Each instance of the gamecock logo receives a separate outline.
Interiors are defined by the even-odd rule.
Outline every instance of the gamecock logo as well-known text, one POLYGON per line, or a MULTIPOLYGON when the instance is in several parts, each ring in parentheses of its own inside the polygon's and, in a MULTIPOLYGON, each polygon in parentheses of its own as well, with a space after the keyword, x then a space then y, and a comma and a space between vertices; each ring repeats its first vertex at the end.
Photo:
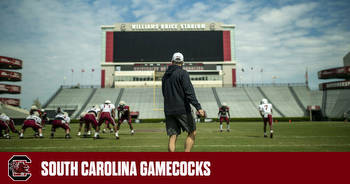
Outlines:
POLYGON ((26 181, 31 177, 31 173, 29 170, 29 165, 31 162, 31 160, 25 155, 15 155, 11 157, 11 158, 8 162, 8 175, 12 180, 17 181, 26 181))

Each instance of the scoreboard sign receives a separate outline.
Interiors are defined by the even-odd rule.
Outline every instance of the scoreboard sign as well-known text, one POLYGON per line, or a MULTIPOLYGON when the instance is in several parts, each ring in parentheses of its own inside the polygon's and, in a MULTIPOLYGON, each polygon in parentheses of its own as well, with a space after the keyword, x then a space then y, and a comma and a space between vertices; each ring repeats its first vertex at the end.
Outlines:
POLYGON ((0 56, 0 68, 5 69, 21 69, 22 67, 22 60, 17 59, 3 56, 0 56))
POLYGON ((19 86, 14 85, 0 84, 0 94, 3 93, 19 94, 21 91, 21 87, 19 86))
POLYGON ((4 104, 15 106, 19 106, 20 104, 20 100, 15 98, 0 98, 0 102, 4 104))
POLYGON ((15 72, 10 71, 0 70, 0 80, 5 81, 21 81, 21 73, 15 72))
POLYGON ((224 31, 145 31, 143 32, 114 32, 108 39, 113 40, 113 61, 116 62, 170 62, 172 54, 176 52, 180 52, 184 54, 185 58, 185 61, 194 62, 219 61, 224 61, 224 31))

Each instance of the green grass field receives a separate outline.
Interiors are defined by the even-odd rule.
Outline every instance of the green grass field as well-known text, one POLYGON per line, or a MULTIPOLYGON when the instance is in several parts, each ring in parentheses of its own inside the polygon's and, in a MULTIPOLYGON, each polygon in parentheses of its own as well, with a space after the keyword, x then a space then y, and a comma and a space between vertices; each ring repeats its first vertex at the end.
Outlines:
MULTIPOLYGON (((290 124, 288 122, 274 123, 275 134, 273 139, 263 137, 262 122, 233 122, 231 125, 231 132, 218 132, 219 123, 201 123, 197 124, 197 136, 195 145, 192 151, 199 152, 313 152, 344 151, 350 151, 350 123, 338 122, 297 122, 290 124)), ((76 136, 78 124, 72 124, 72 139, 64 139, 64 129, 57 129, 54 140, 49 138, 51 125, 47 125, 45 130, 43 139, 33 138, 33 132, 30 128, 26 130, 24 139, 19 139, 17 134, 11 134, 12 139, 0 139, 0 147, 2 152, 33 152, 42 151, 75 152, 160 152, 167 151, 167 139, 164 123, 146 123, 134 124, 135 131, 135 135, 130 136, 128 126, 125 122, 121 127, 119 140, 115 140, 114 133, 109 133, 101 134, 102 139, 96 140, 92 138, 84 138, 76 136)), ((179 136, 177 143, 177 151, 184 151, 183 145, 186 134, 184 133, 179 136)))

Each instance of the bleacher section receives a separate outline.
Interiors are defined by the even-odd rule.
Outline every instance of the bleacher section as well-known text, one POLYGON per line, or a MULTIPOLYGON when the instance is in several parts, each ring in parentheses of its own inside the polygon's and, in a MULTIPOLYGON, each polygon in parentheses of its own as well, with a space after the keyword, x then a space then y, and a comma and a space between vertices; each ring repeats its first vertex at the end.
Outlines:
POLYGON ((160 88, 152 89, 154 88, 125 88, 123 95, 121 98, 121 100, 126 102, 130 107, 132 112, 133 111, 139 111, 140 113, 139 119, 143 119, 160 118, 164 118, 163 105, 163 98, 162 93, 160 88), (155 93, 155 97, 154 99, 154 95, 155 93))
MULTIPOLYGON (((258 104, 251 102, 249 98, 246 94, 244 90, 245 89, 238 87, 240 88, 216 88, 216 90, 220 99, 222 103, 225 102, 230 108, 230 113, 231 117, 258 117, 260 116, 257 109, 258 104)), ((215 110, 218 111, 218 109, 215 110)))
POLYGON ((275 110, 277 108, 287 117, 303 117, 305 113, 298 105, 296 101, 287 86, 266 86, 261 87, 261 89, 267 96, 270 101, 274 106, 275 110))
POLYGON ((198 100, 202 107, 206 112, 208 118, 213 118, 217 117, 218 110, 218 106, 212 90, 211 88, 195 88, 195 92, 198 100))
POLYGON ((338 90, 328 90, 327 92, 326 105, 325 109, 325 113, 324 115, 328 117, 333 117, 333 116, 332 112, 334 108, 336 105, 337 99, 339 95, 340 91, 338 90))
MULTIPOLYGON (((288 117, 300 117, 305 115, 305 108, 309 105, 322 105, 322 91, 311 91, 304 86, 294 86, 290 87, 286 85, 284 86, 264 86, 260 87, 252 86, 247 86, 232 88, 200 88, 195 88, 197 97, 203 108, 207 113, 207 118, 216 118, 218 111, 218 103, 225 103, 229 104, 231 117, 260 117, 257 108, 262 98, 268 98, 275 107, 274 117, 282 117, 282 114, 288 117), (217 94, 217 99, 214 94, 215 90, 217 94), (278 113, 277 109, 282 113, 278 113)), ((77 118, 80 111, 85 111, 93 105, 101 104, 107 99, 112 101, 112 103, 119 103, 116 101, 123 100, 130 106, 132 111, 140 111, 139 119, 145 119, 164 118, 163 105, 163 96, 160 88, 126 88, 122 89, 116 88, 60 88, 57 94, 56 93, 45 108, 49 112, 53 111, 59 106, 69 112, 72 118, 77 118)), ((342 92, 329 92, 327 100, 327 115, 332 116, 338 116, 344 113, 344 109, 347 108, 350 100, 348 96, 349 90, 345 90, 342 92)))
POLYGON ((5 113, 5 114, 13 119, 25 119, 29 114, 29 112, 27 110, 23 109, 13 106, 5 104, 4 104, 0 102, 0 113, 5 113))
POLYGON ((322 91, 311 91, 307 88, 304 86, 296 86, 292 87, 295 92, 303 105, 305 109, 306 109, 308 105, 316 105, 321 106, 322 102, 322 91))
MULTIPOLYGON (((257 87, 243 87, 243 89, 246 93, 246 94, 254 105, 255 105, 255 109, 257 110, 258 106, 259 105, 261 100, 267 97, 264 97, 262 93, 261 93, 257 87)), ((273 112, 274 117, 282 117, 282 115, 276 111, 273 112)))
POLYGON ((329 90, 327 91, 326 110, 326 116, 332 118, 339 118, 343 117, 344 113, 345 112, 350 111, 350 90, 348 89, 341 89, 339 90, 329 90))
POLYGON ((336 105, 331 112, 331 117, 342 117, 344 116, 344 112, 349 112, 350 110, 350 90, 348 89, 341 89, 343 90, 339 90, 339 94, 338 98, 336 102, 336 105))
POLYGON ((59 92, 45 108, 49 110, 53 110, 57 108, 58 107, 62 107, 62 108, 70 111, 74 108, 74 113, 69 116, 74 117, 75 117, 84 104, 88 99, 88 98, 94 90, 93 88, 64 88, 59 92))
POLYGON ((98 89, 97 89, 95 94, 92 97, 86 106, 83 110, 82 112, 84 112, 91 108, 94 105, 98 105, 103 104, 106 100, 110 100, 113 104, 115 104, 120 91, 120 89, 118 88, 100 88, 98 89))

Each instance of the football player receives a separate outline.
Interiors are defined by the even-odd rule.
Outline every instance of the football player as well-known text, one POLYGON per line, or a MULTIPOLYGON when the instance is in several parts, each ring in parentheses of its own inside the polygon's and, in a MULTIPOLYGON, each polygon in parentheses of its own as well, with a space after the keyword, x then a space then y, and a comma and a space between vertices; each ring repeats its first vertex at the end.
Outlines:
POLYGON ((219 109, 218 116, 219 116, 220 126, 220 132, 224 131, 223 130, 223 126, 222 123, 225 119, 225 121, 227 125, 227 132, 231 131, 230 130, 230 119, 229 121, 230 115, 229 108, 226 103, 222 103, 222 105, 219 109))
MULTIPOLYGON (((112 124, 115 129, 116 129, 115 118, 115 107, 113 103, 112 105, 110 100, 106 100, 105 103, 100 105, 100 111, 98 118, 98 125, 97 125, 95 133, 94 138, 99 138, 99 131, 100 127, 103 123, 103 122, 107 121, 112 124)), ((116 137, 118 140, 118 135, 116 132, 116 137)))
POLYGON ((21 139, 25 136, 23 135, 26 128, 30 127, 36 132, 35 135, 36 136, 38 132, 38 136, 41 138, 43 138, 42 132, 42 128, 40 115, 36 106, 32 106, 30 112, 30 114, 26 119, 23 124, 22 128, 20 132, 20 137, 21 139))
POLYGON ((263 120, 264 124, 264 137, 268 137, 267 136, 266 130, 267 122, 269 123, 270 131, 270 138, 273 138, 273 123, 272 114, 273 110, 272 108, 272 104, 268 103, 267 99, 262 99, 260 104, 258 108, 259 108, 259 112, 263 120))
POLYGON ((118 113, 118 123, 116 131, 116 135, 117 139, 119 139, 119 135, 118 135, 121 123, 123 123, 124 120, 127 120, 131 133, 132 136, 134 133, 133 127, 131 121, 130 107, 123 101, 120 101, 120 102, 117 109, 118 113))
POLYGON ((0 116, 0 138, 4 137, 5 138, 10 139, 9 130, 9 124, 10 118, 4 113, 3 112, 0 116), (4 130, 4 135, 2 134, 2 130, 4 130))
POLYGON ((70 139, 71 138, 70 133, 70 125, 69 127, 70 121, 70 116, 69 118, 68 113, 64 112, 60 107, 58 107, 55 118, 52 123, 51 134, 51 138, 54 138, 54 134, 57 128, 61 127, 61 128, 65 129, 65 133, 66 133, 65 137, 66 139, 70 139))
MULTIPOLYGON (((98 127, 98 122, 97 117, 99 116, 100 110, 98 107, 98 105, 93 105, 91 109, 88 110, 85 114, 83 118, 83 122, 85 123, 85 131, 84 136, 88 135, 88 137, 91 133, 90 128, 91 130, 91 124, 95 129, 95 131, 98 127)), ((80 127, 79 132, 80 134, 80 131, 81 127, 80 127)))
POLYGON ((39 112, 40 114, 41 120, 42 118, 42 123, 41 123, 44 130, 45 125, 49 120, 47 116, 47 112, 46 114, 45 109, 41 109, 39 112))
MULTIPOLYGON (((80 136, 81 134, 81 128, 82 130, 83 125, 85 122, 84 117, 86 114, 86 112, 83 112, 80 114, 79 125, 77 136, 80 136)), ((88 126, 85 125, 84 131, 85 129, 85 128, 88 126)))

